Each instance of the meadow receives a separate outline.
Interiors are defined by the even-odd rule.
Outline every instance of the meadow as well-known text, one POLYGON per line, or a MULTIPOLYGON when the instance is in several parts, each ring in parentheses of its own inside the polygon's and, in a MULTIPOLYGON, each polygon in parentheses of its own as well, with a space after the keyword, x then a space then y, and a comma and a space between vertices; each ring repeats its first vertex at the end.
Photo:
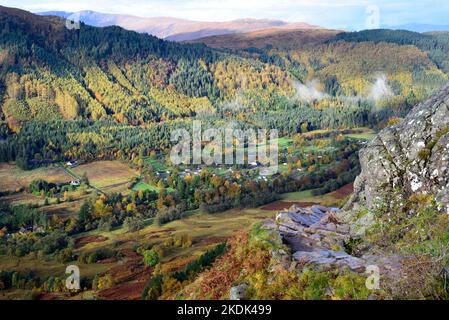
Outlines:
POLYGON ((81 177, 84 173, 88 178, 91 185, 105 192, 123 192, 127 190, 127 185, 133 177, 137 177, 139 174, 135 169, 130 168, 128 164, 120 161, 97 161, 79 165, 71 170, 77 175, 81 177))
POLYGON ((43 179, 49 182, 56 183, 61 183, 71 181, 72 177, 64 171, 61 167, 57 165, 49 167, 44 167, 27 171, 21 169, 12 163, 0 163, 0 192, 15 191, 23 188, 27 188, 32 181, 36 179, 43 179))
MULTIPOLYGON (((276 213, 293 205, 307 206, 318 204, 340 206, 352 191, 352 185, 348 184, 330 193, 316 195, 313 189, 281 194, 280 200, 250 208, 239 207, 214 213, 209 213, 200 208, 183 212, 177 219, 160 224, 153 214, 140 216, 140 228, 132 230, 123 223, 105 229, 99 225, 87 231, 78 231, 71 237, 74 244, 71 254, 78 259, 69 263, 80 267, 82 278, 88 281, 85 290, 75 295, 58 292, 42 292, 39 299, 82 299, 95 297, 101 299, 139 299, 145 286, 152 277, 155 268, 144 265, 142 252, 156 247, 160 256, 157 272, 166 274, 181 270, 208 250, 225 241, 240 231, 249 229, 254 223, 272 218, 276 213), (93 290, 91 281, 98 279, 111 279, 109 285, 93 290), (106 252, 107 256, 99 257, 97 262, 79 258, 94 256, 106 252)), ((100 200, 118 192, 123 196, 139 197, 142 192, 160 193, 162 181, 167 194, 177 191, 166 180, 187 175, 203 175, 196 166, 186 166, 175 167, 168 164, 163 156, 143 157, 143 168, 136 169, 138 161, 131 162, 102 160, 82 163, 71 168, 61 163, 29 171, 23 171, 13 164, 2 165, 0 172, 4 180, 11 184, 10 193, 4 195, 0 200, 14 204, 31 204, 47 215, 59 219, 79 219, 79 213, 84 203, 96 198, 95 207, 105 204, 100 200), (31 193, 28 186, 35 178, 58 183, 66 183, 71 180, 88 178, 88 185, 71 188, 63 194, 50 197, 31 193), (146 174, 157 178, 146 179, 146 174)), ((325 155, 338 152, 341 147, 332 131, 315 131, 303 135, 311 138, 302 140, 297 137, 282 137, 278 139, 280 155, 287 155, 286 164, 280 164, 280 174, 267 178, 266 182, 270 182, 277 177, 292 175, 300 178, 308 174, 307 166, 314 166, 316 174, 336 163, 322 161, 325 155), (303 159, 304 164, 292 173, 290 168, 297 164, 295 159, 303 159)), ((5 255, 0 257, 0 269, 26 273, 31 270, 38 279, 58 278, 63 279, 67 262, 60 262, 58 254, 42 255, 36 252, 22 257, 5 255)), ((257 169, 234 167, 232 171, 223 166, 206 168, 211 178, 215 175, 223 179, 230 179, 238 174, 239 179, 261 179, 257 174, 257 169)), ((368 139, 373 132, 366 128, 347 134, 348 138, 359 140, 368 139)), ((16 288, 2 292, 1 298, 23 297, 27 291, 16 288)))
POLYGON ((14 205, 31 205, 37 207, 43 212, 49 215, 56 215, 64 218, 76 216, 82 204, 89 198, 90 194, 102 192, 109 193, 116 192, 127 193, 130 180, 138 176, 138 172, 125 163, 120 161, 96 161, 90 163, 82 164, 73 168, 67 168, 62 164, 56 164, 27 171, 21 169, 13 163, 4 164, 0 164, 0 188, 3 193, 0 197, 0 201, 14 205), (84 174, 88 177, 90 186, 74 188, 63 195, 55 195, 51 197, 47 197, 29 192, 29 186, 32 181, 40 179, 57 184, 66 184, 74 180, 80 179, 84 174))
MULTIPOLYGON (((142 256, 135 253, 135 249, 157 246, 163 247, 164 252, 161 262, 161 269, 165 272, 171 272, 179 270, 209 249, 231 237, 240 230, 248 228, 255 222, 273 217, 274 211, 257 208, 253 209, 233 209, 222 213, 212 214, 203 213, 197 210, 184 219, 171 222, 160 227, 148 220, 148 226, 141 230, 134 232, 129 232, 124 228, 119 228, 108 232, 96 231, 78 234, 76 238, 76 243, 83 244, 73 252, 78 255, 103 249, 121 253, 121 258, 103 260, 96 263, 88 263, 73 262, 80 268, 81 276, 92 279, 96 275, 104 276, 111 273, 114 277, 114 284, 109 288, 95 292, 88 291, 81 294, 83 296, 90 295, 108 299, 139 299, 144 285, 151 277, 152 270, 144 267, 142 261, 142 256), (174 239, 188 234, 192 239, 192 245, 188 247, 165 245, 174 239), (130 270, 134 273, 129 275, 130 270)), ((67 263, 62 263, 49 258, 29 255, 25 257, 15 258, 7 256, 0 256, 0 270, 13 270, 20 272, 26 272, 31 270, 39 278, 58 277, 63 278, 67 263)), ((15 289, 0 293, 0 298, 23 297, 25 290, 15 289)), ((48 293, 43 296, 47 299, 59 298, 70 299, 79 299, 81 296, 69 296, 58 293, 48 293)))

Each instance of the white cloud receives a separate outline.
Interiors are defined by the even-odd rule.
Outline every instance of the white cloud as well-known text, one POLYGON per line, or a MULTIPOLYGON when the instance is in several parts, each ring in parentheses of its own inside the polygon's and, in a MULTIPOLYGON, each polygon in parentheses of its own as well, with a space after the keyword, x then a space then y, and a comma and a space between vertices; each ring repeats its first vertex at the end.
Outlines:
POLYGON ((318 81, 318 80, 315 79, 311 81, 304 84, 297 82, 293 83, 296 90, 296 97, 294 97, 300 101, 309 103, 315 101, 319 101, 325 98, 327 95, 324 93, 319 89, 320 85, 318 81))
POLYGON ((372 100, 377 104, 383 100, 393 96, 394 95, 392 90, 388 84, 387 79, 385 75, 381 74, 381 75, 377 76, 375 83, 369 88, 369 92, 368 97, 372 100))

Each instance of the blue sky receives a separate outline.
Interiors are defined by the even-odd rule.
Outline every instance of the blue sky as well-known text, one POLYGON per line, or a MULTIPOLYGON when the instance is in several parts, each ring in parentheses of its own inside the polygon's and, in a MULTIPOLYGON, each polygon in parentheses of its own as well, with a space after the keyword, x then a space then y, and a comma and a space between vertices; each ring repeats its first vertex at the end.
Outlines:
POLYGON ((411 23, 436 24, 440 25, 449 24, 449 0, 375 0, 371 1, 367 0, 145 0, 137 0, 133 1, 119 0, 109 1, 105 0, 47 1, 25 0, 0 0, 1 5, 21 8, 35 12, 54 10, 72 11, 87 10, 152 17, 159 16, 166 16, 205 21, 223 21, 241 18, 261 18, 280 19, 293 22, 301 21, 326 27, 364 29, 369 21, 379 13, 379 25, 399 25, 411 23))

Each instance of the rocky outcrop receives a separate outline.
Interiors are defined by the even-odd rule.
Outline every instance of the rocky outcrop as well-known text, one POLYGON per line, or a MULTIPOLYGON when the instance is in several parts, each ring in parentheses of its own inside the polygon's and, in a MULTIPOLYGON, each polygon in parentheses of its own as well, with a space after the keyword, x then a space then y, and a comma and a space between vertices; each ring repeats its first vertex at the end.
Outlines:
MULTIPOLYGON (((277 233, 291 249, 291 265, 300 273, 304 266, 322 270, 342 269, 346 268, 358 273, 365 273, 369 267, 378 268, 379 274, 392 289, 402 279, 406 279, 407 258, 398 253, 378 252, 376 248, 364 248, 363 255, 354 256, 347 245, 353 239, 362 236, 373 220, 373 214, 378 205, 390 205, 395 202, 401 203, 415 194, 433 195, 441 210, 449 214, 449 84, 442 90, 414 108, 405 119, 395 125, 382 130, 360 153, 361 171, 354 184, 354 193, 347 205, 342 210, 320 206, 313 206, 309 208, 292 207, 288 210, 278 213, 275 220, 265 223, 265 227, 277 233)), ((285 254, 276 253, 273 257, 285 266, 287 258, 285 254)))
POLYGON ((449 213, 449 85, 446 85, 443 89, 424 102, 415 107, 404 120, 393 126, 386 128, 379 133, 376 138, 360 151, 361 174, 357 178, 354 184, 354 194, 344 210, 358 209, 361 205, 370 210, 374 209, 379 203, 384 202, 386 195, 391 195, 395 190, 402 197, 407 198, 416 193, 434 195, 442 210, 449 213))
MULTIPOLYGON (((344 251, 345 243, 351 239, 350 226, 339 221, 337 217, 340 210, 336 208, 330 208, 322 206, 313 206, 309 208, 302 208, 297 206, 293 206, 289 209, 281 212, 277 214, 275 219, 265 222, 264 227, 274 232, 278 233, 283 240, 291 249, 291 256, 292 266, 298 270, 305 266, 321 270, 345 269, 346 268, 359 273, 365 273, 368 266, 373 266, 378 267, 383 276, 393 278, 398 276, 401 271, 401 258, 398 256, 389 256, 384 253, 380 255, 371 254, 364 256, 358 257, 351 255, 344 251)), ((274 258, 278 259, 281 264, 285 265, 285 255, 275 254, 274 258)))

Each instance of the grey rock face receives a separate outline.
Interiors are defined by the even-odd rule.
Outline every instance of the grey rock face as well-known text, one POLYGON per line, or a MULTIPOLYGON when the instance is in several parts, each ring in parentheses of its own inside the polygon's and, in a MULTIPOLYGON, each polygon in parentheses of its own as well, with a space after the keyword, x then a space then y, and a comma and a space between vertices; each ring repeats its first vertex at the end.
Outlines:
POLYGON ((321 249, 310 252, 299 251, 293 254, 294 258, 300 263, 311 264, 317 266, 322 266, 325 268, 330 268, 347 267, 353 271, 358 272, 365 272, 365 263, 367 262, 362 259, 355 257, 351 256, 344 252, 325 249, 321 249))
POLYGON ((441 91, 435 94, 429 99, 415 107, 403 121, 391 127, 386 128, 380 132, 376 138, 360 151, 361 173, 357 178, 354 184, 354 195, 344 209, 357 209, 361 204, 370 210, 383 200, 385 195, 399 189, 401 194, 405 199, 414 193, 433 194, 440 203, 443 210, 449 214, 449 85, 446 85, 441 91))
POLYGON ((304 266, 325 270, 346 268, 359 273, 365 273, 368 266, 378 267, 381 277, 388 283, 393 283, 402 277, 404 256, 398 255, 388 255, 384 252, 368 253, 360 257, 353 256, 343 251, 345 242, 355 236, 363 234, 365 229, 373 222, 373 211, 380 203, 389 203, 388 196, 396 196, 399 200, 408 198, 414 194, 427 194, 434 195, 442 210, 449 213, 449 83, 439 92, 426 101, 415 107, 403 121, 380 132, 359 154, 362 169, 354 184, 354 194, 343 210, 318 206, 307 208, 293 207, 277 214, 275 221, 266 223, 265 228, 278 232, 291 249, 294 265, 299 271, 304 266), (357 211, 361 207, 366 207, 367 211, 357 211))
MULTIPOLYGON (((296 206, 292 206, 288 211, 278 213, 276 219, 277 229, 289 245, 293 252, 293 259, 302 265, 310 265, 314 267, 326 269, 331 268, 347 267, 354 271, 363 272, 365 269, 364 260, 349 255, 343 251, 337 251, 330 248, 342 248, 344 241, 349 238, 349 226, 337 222, 330 218, 333 214, 339 211, 339 209, 320 206, 313 206, 309 208, 303 208, 296 206)), ((270 228, 274 228, 271 223, 270 228)))

